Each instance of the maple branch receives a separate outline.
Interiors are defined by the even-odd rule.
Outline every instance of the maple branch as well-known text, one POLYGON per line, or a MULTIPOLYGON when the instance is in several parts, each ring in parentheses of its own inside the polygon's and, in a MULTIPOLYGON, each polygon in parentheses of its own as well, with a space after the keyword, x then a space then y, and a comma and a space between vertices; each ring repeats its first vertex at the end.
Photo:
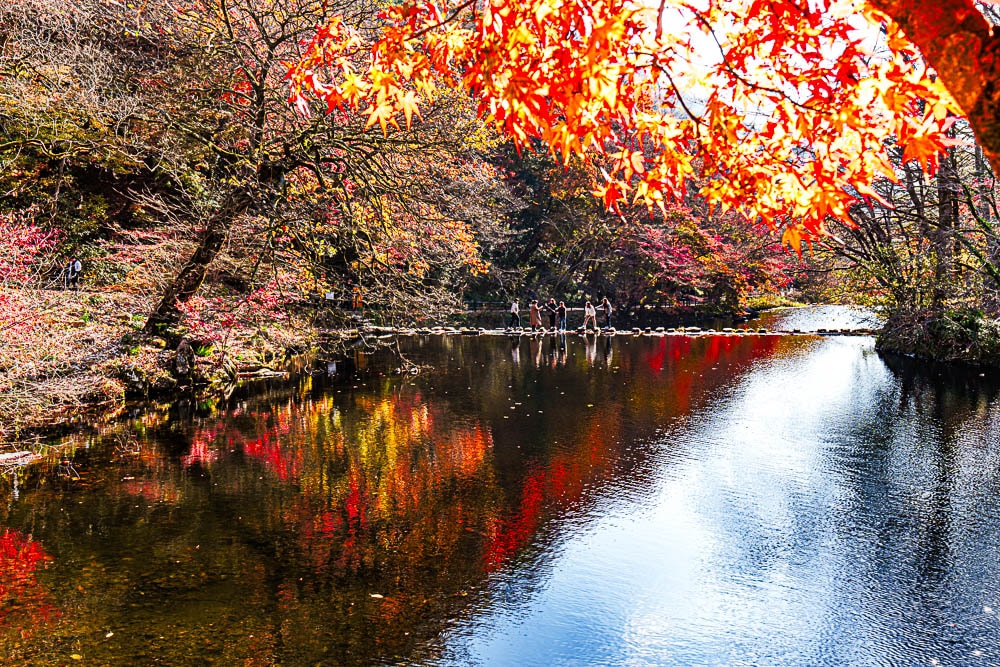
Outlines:
POLYGON ((695 122, 696 126, 700 128, 704 123, 703 119, 699 116, 693 113, 687 105, 681 92, 668 69, 655 60, 655 55, 652 67, 660 71, 666 78, 671 88, 675 94, 678 102, 691 120, 695 122))
POLYGON ((667 0, 661 0, 659 6, 657 13, 657 24, 656 37, 657 43, 661 41, 665 27, 663 21, 667 0))
POLYGON ((455 8, 450 16, 446 17, 436 24, 424 27, 410 35, 409 39, 416 39, 430 32, 455 20, 462 11, 475 4, 477 0, 467 0, 467 1, 455 8))
POLYGON ((737 71, 730 63, 727 57, 727 53, 719 40, 714 28, 708 20, 699 12, 695 12, 695 17, 710 34, 720 53, 723 64, 728 72, 738 81, 749 88, 767 93, 775 94, 789 101, 792 105, 807 111, 821 114, 825 112, 793 99, 788 93, 779 89, 769 87, 752 82, 737 71))

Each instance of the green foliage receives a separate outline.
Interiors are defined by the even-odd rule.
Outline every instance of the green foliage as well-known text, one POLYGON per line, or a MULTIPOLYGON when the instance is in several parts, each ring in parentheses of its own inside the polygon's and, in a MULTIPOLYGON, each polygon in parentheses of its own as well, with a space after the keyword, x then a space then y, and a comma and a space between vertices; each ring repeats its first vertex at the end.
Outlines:
POLYGON ((745 307, 752 311, 759 311, 776 308, 785 307, 795 307, 805 305, 802 303, 794 300, 780 294, 770 293, 758 295, 748 297, 744 303, 745 307))
POLYGON ((127 263, 110 259, 101 258, 88 260, 86 264, 87 281, 92 287, 102 288, 120 285, 125 282, 131 272, 136 267, 127 263))

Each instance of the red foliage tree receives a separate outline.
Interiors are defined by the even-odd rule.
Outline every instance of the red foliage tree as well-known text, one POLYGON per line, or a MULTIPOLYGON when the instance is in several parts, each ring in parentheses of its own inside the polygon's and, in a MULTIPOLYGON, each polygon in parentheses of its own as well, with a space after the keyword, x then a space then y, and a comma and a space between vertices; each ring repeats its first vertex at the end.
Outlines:
MULTIPOLYGON (((290 68, 294 101, 305 109, 304 90, 322 98, 330 108, 361 108, 384 132, 419 115, 419 106, 443 85, 461 86, 478 99, 479 111, 523 147, 540 139, 565 160, 572 155, 610 159, 596 192, 611 209, 624 200, 658 206, 681 200, 690 177, 699 175, 700 192, 712 203, 785 228, 784 241, 797 248, 801 240, 822 232, 828 215, 845 220, 855 192, 867 193, 877 175, 894 175, 884 147, 889 138, 906 147, 906 157, 934 168, 939 153, 952 143, 947 133, 953 117, 970 104, 965 94, 957 104, 896 23, 875 7, 882 7, 908 28, 924 19, 932 3, 907 15, 909 3, 877 2, 865 6, 848 0, 813 0, 808 3, 718 0, 709 3, 674 0, 651 4, 627 2, 564 3, 553 0, 454 2, 403 2, 387 7, 373 39, 338 18, 321 27, 304 57, 290 68)), ((928 30, 910 30, 919 42, 945 28, 936 20, 928 30)), ((941 75, 957 91, 965 79, 941 75)), ((933 65, 947 67, 956 59, 930 58, 933 65)))

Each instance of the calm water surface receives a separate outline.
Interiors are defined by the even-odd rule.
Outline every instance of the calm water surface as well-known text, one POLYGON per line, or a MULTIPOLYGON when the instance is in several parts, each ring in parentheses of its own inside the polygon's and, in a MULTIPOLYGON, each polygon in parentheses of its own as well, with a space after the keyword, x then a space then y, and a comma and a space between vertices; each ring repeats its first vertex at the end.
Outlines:
POLYGON ((420 375, 389 375, 378 358, 357 357, 333 379, 315 378, 226 404, 143 412, 127 423, 69 437, 71 456, 1 480, 0 516, 0 660, 13 664, 478 665, 1000 665, 1000 384, 993 373, 949 371, 875 354, 871 338, 767 337, 520 338, 409 338, 403 345, 412 361, 428 366, 420 375))

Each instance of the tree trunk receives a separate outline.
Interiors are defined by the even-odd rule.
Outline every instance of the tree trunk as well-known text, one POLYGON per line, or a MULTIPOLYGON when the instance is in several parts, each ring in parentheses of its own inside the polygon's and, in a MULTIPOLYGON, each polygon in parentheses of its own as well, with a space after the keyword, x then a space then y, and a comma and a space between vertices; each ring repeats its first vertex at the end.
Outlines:
POLYGON ((935 251, 935 272, 932 296, 932 306, 936 312, 941 309, 949 293, 954 273, 955 235, 959 218, 960 187, 953 150, 941 155, 939 171, 937 175, 938 207, 937 226, 932 238, 935 251))
POLYGON ((942 81, 966 115, 995 172, 1000 174, 1000 34, 994 33, 988 22, 972 0, 867 0, 870 5, 891 17, 918 48, 928 63, 936 70, 942 81))
POLYGON ((167 328, 177 325, 180 319, 180 312, 177 306, 178 302, 185 302, 195 295, 203 282, 209 267, 222 249, 228 236, 233 220, 250 208, 251 199, 246 192, 238 191, 228 195, 224 204, 210 219, 197 249, 169 286, 156 308, 149 316, 144 326, 144 333, 157 333, 167 328))

